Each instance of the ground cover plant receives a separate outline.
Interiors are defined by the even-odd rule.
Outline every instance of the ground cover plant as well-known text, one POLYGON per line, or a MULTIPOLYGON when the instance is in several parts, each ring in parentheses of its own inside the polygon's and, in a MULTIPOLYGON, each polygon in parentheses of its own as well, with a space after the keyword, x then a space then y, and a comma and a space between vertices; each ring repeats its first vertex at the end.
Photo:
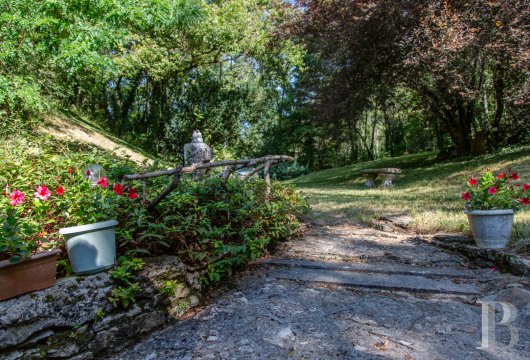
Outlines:
MULTIPOLYGON (((154 179, 144 182, 128 183, 121 181, 124 174, 157 169, 160 165, 155 164, 148 168, 142 168, 130 161, 114 157, 108 153, 74 144, 64 144, 50 138, 28 136, 5 141, 0 153, 0 157, 5 165, 0 170, 0 182, 4 191, 0 201, 4 232, 16 229, 18 233, 3 233, 0 251, 0 256, 16 261, 40 249, 57 246, 64 249, 63 238, 57 233, 60 228, 116 218, 119 223, 117 230, 118 254, 138 257, 141 256, 168 254, 177 255, 192 268, 209 270, 205 282, 217 282, 227 268, 241 265, 262 255, 279 241, 292 235, 300 226, 296 215, 305 207, 305 201, 291 188, 275 182, 269 198, 264 181, 260 180, 244 182, 237 178, 224 182, 216 177, 200 182, 184 179, 178 189, 152 212, 146 210, 145 205, 168 185, 165 179, 154 179), (108 173, 92 183, 87 179, 88 173, 84 166, 99 163, 108 173)), ((129 296, 114 294, 115 303, 130 301, 129 296)), ((68 269, 65 254, 60 261, 62 269, 68 269)), ((127 283, 117 272, 120 281, 127 283)), ((130 290, 131 284, 123 289, 130 290)), ((121 261, 122 268, 127 262, 121 261)))
MULTIPOLYGON (((464 211, 465 205, 461 198, 461 194, 466 191, 465 185, 472 176, 479 178, 488 167, 496 174, 506 171, 510 168, 520 176, 519 182, 530 183, 530 146, 524 146, 504 149, 491 154, 474 157, 464 157, 456 160, 446 161, 437 160, 437 153, 433 152, 409 155, 388 159, 373 161, 316 172, 288 181, 288 183, 295 184, 310 200, 316 216, 322 216, 332 220, 338 212, 352 221, 368 224, 374 219, 384 215, 407 213, 413 217, 414 221, 412 225, 413 230, 420 234, 440 232, 471 232, 464 211), (400 167, 404 172, 396 178, 392 189, 377 188, 368 189, 363 186, 365 179, 359 172, 362 168, 400 167)), ((512 246, 521 251, 530 252, 530 212, 527 206, 516 213, 513 236, 512 246)))

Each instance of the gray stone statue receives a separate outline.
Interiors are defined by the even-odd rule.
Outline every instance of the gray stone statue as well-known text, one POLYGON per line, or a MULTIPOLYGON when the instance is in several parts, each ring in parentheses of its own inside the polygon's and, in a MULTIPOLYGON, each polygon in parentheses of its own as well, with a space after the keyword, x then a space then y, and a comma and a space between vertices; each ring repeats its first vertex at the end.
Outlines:
MULTIPOLYGON (((204 143, 201 132, 195 129, 192 136, 192 142, 184 145, 184 160, 185 166, 191 166, 192 164, 205 163, 209 162, 213 157, 213 151, 208 145, 204 143)), ((194 179, 199 180, 205 174, 206 170, 199 170, 194 173, 194 179)))

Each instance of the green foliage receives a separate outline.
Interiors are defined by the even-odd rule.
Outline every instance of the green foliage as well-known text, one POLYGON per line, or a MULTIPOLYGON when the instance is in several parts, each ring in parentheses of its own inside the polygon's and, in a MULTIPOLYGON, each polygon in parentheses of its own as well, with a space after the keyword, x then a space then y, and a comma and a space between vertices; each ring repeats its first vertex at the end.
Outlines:
MULTIPOLYGON (((17 137, 5 142, 0 150, 0 159, 4 165, 0 169, 0 184, 5 194, 0 197, 0 209, 3 221, 3 235, 1 239, 0 258, 8 258, 14 255, 16 259, 30 255, 36 251, 56 246, 63 246, 63 239, 58 233, 60 228, 85 224, 117 217, 119 213, 128 212, 132 207, 139 206, 138 200, 131 199, 127 196, 131 188, 126 185, 123 195, 118 196, 109 188, 118 182, 114 175, 131 166, 128 161, 116 159, 101 151, 79 151, 73 146, 60 147, 58 143, 42 137, 17 137), (87 165, 96 162, 104 166, 112 177, 109 187, 93 186, 84 177, 81 170, 87 165), (11 205, 11 196, 18 192, 25 198, 15 205, 11 205), (36 194, 38 188, 45 191, 45 196, 38 198, 36 194)), ((70 271, 66 265, 60 268, 61 273, 66 274, 70 271)))
POLYGON ((528 185, 514 182, 519 179, 518 173, 512 173, 510 169, 508 172, 502 173, 495 177, 489 169, 482 176, 480 180, 470 179, 467 186, 467 192, 462 194, 462 199, 466 201, 466 208, 469 210, 484 210, 507 209, 514 209, 520 207, 524 201, 524 195, 526 194, 526 200, 528 200, 528 185))
POLYGON ((188 141, 193 130, 200 128, 212 146, 219 151, 226 147, 241 154, 253 152, 261 139, 260 129, 278 119, 276 105, 281 96, 280 87, 287 83, 293 67, 301 64, 301 50, 288 39, 276 36, 275 32, 291 14, 283 3, 275 0, 234 0, 218 1, 196 0, 108 0, 44 1, 14 0, 0 4, 0 136, 15 133, 38 122, 39 117, 50 108, 62 107, 91 114, 118 136, 170 159, 179 159, 183 156, 178 150, 188 141))
POLYGON ((178 284, 173 280, 169 280, 165 281, 160 291, 162 292, 160 293, 170 296, 175 296, 176 292, 177 287, 178 289, 178 284))
POLYGON ((273 179, 280 180, 285 180, 294 178, 308 173, 307 167, 299 164, 296 162, 291 163, 282 163, 275 166, 271 168, 271 175, 273 179))
POLYGON ((118 266, 111 270, 110 274, 116 285, 108 299, 116 307, 120 306, 126 308, 132 303, 136 301, 135 297, 141 289, 138 284, 132 282, 136 273, 141 270, 143 266, 143 262, 141 259, 122 256, 118 260, 118 266))
MULTIPOLYGON (((79 149, 76 144, 64 146, 41 137, 28 137, 6 142, 0 152, 0 158, 7 166, 0 168, 0 187, 9 186, 9 193, 18 188, 26 194, 24 201, 16 205, 16 209, 25 215, 19 220, 32 226, 24 238, 27 244, 51 244, 63 247, 63 238, 57 233, 61 227, 115 218, 120 222, 116 229, 120 255, 137 256, 170 254, 176 255, 194 267, 211 269, 207 282, 218 281, 228 269, 240 266, 263 255, 276 244, 296 232, 300 224, 297 216, 306 206, 306 202, 294 189, 274 181, 269 198, 264 180, 246 181, 234 178, 225 183, 221 178, 215 176, 200 182, 192 181, 191 177, 184 178, 177 189, 159 204, 156 211, 150 212, 142 206, 141 198, 130 199, 131 190, 135 187, 145 189, 144 197, 152 199, 167 187, 168 178, 157 178, 135 183, 124 183, 120 178, 126 173, 141 171, 130 162, 111 157, 108 153, 79 149), (92 186, 84 177, 82 169, 93 162, 103 166, 107 172, 109 185, 105 188, 100 185, 92 186), (44 183, 50 192, 46 199, 37 199, 31 194, 44 183), (118 183, 125 188, 120 196, 111 188, 118 183), (65 193, 56 193, 61 186, 65 193)), ((116 304, 125 302, 120 300, 123 295, 130 304, 135 287, 130 285, 134 272, 141 268, 140 260, 120 260, 120 264, 112 273, 112 277, 125 289, 117 289, 111 297, 116 304)), ((60 274, 66 274, 70 271, 64 259, 59 268, 60 274)), ((8 209, 10 199, 6 196, 2 196, 0 200, 8 209)), ((7 257, 7 250, 2 250, 2 256, 7 257)))
MULTIPOLYGON (((140 248, 151 254, 178 254, 182 259, 199 267, 207 267, 209 272, 207 282, 217 282, 229 268, 240 266, 261 256, 279 241, 293 234, 299 227, 297 216, 306 205, 305 200, 293 189, 274 182, 270 201, 266 201, 266 186, 263 180, 245 182, 235 178, 230 180, 225 184, 222 179, 215 177, 201 182, 195 182, 190 179, 184 179, 177 189, 159 204, 156 216, 139 210, 119 222, 125 225, 118 227, 118 237, 124 248, 136 254, 140 248), (126 229, 136 229, 133 233, 126 229)), ((149 182, 148 188, 153 192, 159 181, 149 182)))
POLYGON ((5 209, 5 214, 0 215, 3 222, 0 234, 0 260, 8 258, 11 263, 17 263, 22 259, 31 255, 40 248, 39 241, 42 240, 38 233, 38 228, 24 217, 22 217, 22 211, 18 208, 7 205, 5 209))

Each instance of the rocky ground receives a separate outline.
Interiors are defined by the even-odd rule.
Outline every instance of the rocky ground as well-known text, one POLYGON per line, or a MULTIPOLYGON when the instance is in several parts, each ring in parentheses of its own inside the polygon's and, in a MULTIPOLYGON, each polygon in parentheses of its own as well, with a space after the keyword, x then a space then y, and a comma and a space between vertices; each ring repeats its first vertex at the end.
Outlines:
MULTIPOLYGON (((311 223, 304 237, 284 244, 274 256, 257 262, 235 277, 229 284, 212 295, 213 300, 194 316, 153 334, 137 345, 117 355, 113 359, 302 359, 529 359, 530 351, 530 282, 527 277, 516 277, 488 268, 471 268, 466 259, 440 250, 409 235, 382 231, 337 220, 334 224, 311 223), (501 300, 512 303, 518 310, 513 326, 519 336, 518 344, 511 348, 489 348, 481 351, 481 301, 501 300)), ((497 341, 501 345, 509 343, 510 333, 505 326, 496 330, 497 341)), ((497 322, 503 314, 498 311, 497 322)))

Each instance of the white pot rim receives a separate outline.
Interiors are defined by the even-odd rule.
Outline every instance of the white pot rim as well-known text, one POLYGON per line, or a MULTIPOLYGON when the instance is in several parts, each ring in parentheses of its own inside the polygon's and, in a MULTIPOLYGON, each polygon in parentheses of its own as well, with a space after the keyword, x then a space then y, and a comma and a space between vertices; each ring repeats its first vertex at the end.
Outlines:
POLYGON ((493 210, 464 210, 465 214, 474 215, 483 215, 487 216, 504 215, 513 215, 514 213, 514 209, 497 209, 493 210))
POLYGON ((90 231, 101 230, 113 227, 119 224, 116 220, 109 220, 107 221, 90 224, 83 225, 64 228, 60 229, 59 232, 62 235, 67 235, 84 232, 90 231))

